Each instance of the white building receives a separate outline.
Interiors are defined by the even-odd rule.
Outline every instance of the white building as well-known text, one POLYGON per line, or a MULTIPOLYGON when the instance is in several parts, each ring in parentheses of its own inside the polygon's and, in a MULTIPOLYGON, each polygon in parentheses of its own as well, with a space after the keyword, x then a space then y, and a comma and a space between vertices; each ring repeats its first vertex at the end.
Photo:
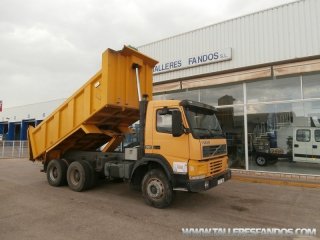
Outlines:
POLYGON ((4 109, 3 112, 0 112, 0 138, 7 140, 27 140, 27 129, 29 125, 36 126, 66 99, 56 99, 58 100, 53 100, 45 102, 14 107, 4 109))
POLYGON ((229 20, 138 47, 140 51, 158 60, 159 64, 154 68, 154 99, 190 99, 207 103, 216 106, 219 110, 218 116, 228 139, 228 153, 233 167, 240 168, 290 172, 320 174, 320 142, 320 130, 314 127, 319 126, 320 107, 320 0, 301 0, 229 20), (296 127, 301 127, 298 133, 306 135, 310 133, 310 143, 299 143, 305 146, 298 155, 294 152, 299 144, 295 142, 294 133, 296 127), (261 167, 261 160, 274 160, 275 154, 267 154, 260 156, 261 151, 276 152, 280 157, 278 162, 261 167), (307 163, 292 164, 292 159, 296 161, 305 159, 307 163))

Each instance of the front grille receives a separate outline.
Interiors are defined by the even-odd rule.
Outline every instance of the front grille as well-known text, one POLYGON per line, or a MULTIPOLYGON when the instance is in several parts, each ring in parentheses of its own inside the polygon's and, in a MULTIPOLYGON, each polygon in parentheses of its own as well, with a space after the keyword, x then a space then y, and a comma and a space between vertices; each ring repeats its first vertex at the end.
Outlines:
POLYGON ((222 159, 216 159, 218 160, 213 160, 209 162, 209 167, 210 175, 213 175, 218 173, 222 171, 223 169, 222 159))
POLYGON ((213 157, 218 155, 225 154, 227 153, 227 149, 225 144, 221 145, 205 146, 203 146, 203 158, 213 157))

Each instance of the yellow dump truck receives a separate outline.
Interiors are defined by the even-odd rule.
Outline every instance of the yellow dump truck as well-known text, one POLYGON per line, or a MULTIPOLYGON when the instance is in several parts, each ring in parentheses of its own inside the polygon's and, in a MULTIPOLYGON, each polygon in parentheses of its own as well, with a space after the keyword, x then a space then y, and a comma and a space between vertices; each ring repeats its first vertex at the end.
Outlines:
POLYGON ((120 52, 109 49, 102 55, 102 69, 36 127, 29 126, 28 133, 30 160, 43 162, 48 183, 53 186, 60 186, 68 184, 69 188, 75 191, 83 191, 93 187, 98 177, 114 180, 124 180, 129 181, 132 187, 141 191, 146 203, 158 208, 167 207, 173 201, 174 191, 182 191, 197 192, 207 190, 231 178, 231 173, 228 167, 228 162, 226 142, 215 114, 216 108, 202 103, 186 100, 152 100, 152 71, 157 62, 130 47, 124 47, 120 52), (116 151, 126 135, 131 131, 130 126, 138 120, 140 125, 139 142, 135 147, 127 147, 120 151, 116 151))

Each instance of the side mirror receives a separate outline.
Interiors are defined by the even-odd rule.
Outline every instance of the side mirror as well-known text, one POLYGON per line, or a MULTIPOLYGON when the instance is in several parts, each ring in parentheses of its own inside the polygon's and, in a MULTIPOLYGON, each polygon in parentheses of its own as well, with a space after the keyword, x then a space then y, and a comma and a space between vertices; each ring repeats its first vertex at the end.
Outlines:
POLYGON ((173 137, 177 137, 181 136, 184 132, 183 130, 182 119, 181 112, 179 111, 172 111, 172 133, 173 137))

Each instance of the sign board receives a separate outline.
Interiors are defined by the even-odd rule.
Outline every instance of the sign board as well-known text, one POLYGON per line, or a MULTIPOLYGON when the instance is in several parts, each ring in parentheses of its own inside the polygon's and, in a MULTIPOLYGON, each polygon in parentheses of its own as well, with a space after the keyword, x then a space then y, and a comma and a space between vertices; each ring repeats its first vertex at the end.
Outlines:
POLYGON ((187 57, 178 59, 174 59, 170 61, 165 62, 161 62, 155 66, 153 70, 153 74, 157 74, 184 69, 187 68, 210 64, 219 62, 224 61, 231 60, 232 58, 232 49, 230 48, 226 48, 226 49, 214 51, 209 51, 201 54, 197 54, 192 56, 187 57))

